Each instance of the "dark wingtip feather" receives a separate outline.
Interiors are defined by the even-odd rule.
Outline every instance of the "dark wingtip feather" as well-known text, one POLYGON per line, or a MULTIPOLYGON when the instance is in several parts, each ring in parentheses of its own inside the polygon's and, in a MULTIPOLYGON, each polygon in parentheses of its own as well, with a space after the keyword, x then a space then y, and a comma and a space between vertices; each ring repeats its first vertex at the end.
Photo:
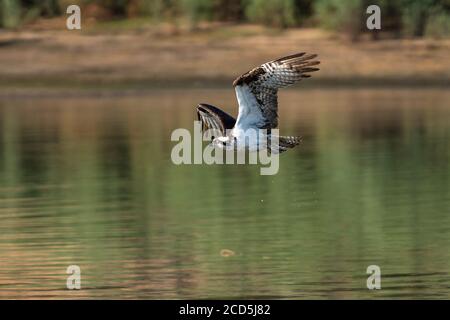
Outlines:
POLYGON ((319 70, 321 69, 317 68, 305 67, 307 68, 302 68, 301 67, 300 72, 306 72, 304 73, 309 72, 314 72, 319 70))
POLYGON ((307 53, 305 52, 299 52, 301 53, 296 53, 291 55, 285 56, 278 59, 274 60, 274 62, 284 62, 284 61, 293 59, 302 57, 303 56, 307 53))

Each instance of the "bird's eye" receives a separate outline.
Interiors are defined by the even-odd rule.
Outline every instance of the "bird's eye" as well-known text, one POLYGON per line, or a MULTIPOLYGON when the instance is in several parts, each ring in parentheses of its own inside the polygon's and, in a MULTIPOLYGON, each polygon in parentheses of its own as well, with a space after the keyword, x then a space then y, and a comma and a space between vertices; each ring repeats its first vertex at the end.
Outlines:
POLYGON ((222 145, 225 146, 226 146, 226 142, 222 142, 222 145))

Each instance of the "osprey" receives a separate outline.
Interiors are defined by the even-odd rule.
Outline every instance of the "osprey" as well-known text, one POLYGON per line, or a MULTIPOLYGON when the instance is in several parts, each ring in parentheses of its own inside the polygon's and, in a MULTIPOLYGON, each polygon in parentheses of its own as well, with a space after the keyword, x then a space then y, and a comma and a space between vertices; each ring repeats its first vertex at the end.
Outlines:
MULTIPOLYGON (((202 124, 202 130, 209 130, 216 132, 216 136, 211 136, 211 142, 214 146, 228 150, 241 150, 256 151, 260 149, 262 140, 259 135, 249 139, 248 131, 263 129, 267 132, 265 136, 269 144, 272 139, 271 129, 277 128, 278 122, 278 106, 277 97, 278 89, 292 85, 304 78, 310 77, 310 72, 319 71, 315 66, 321 62, 314 60, 318 55, 301 53, 283 57, 266 63, 243 74, 233 82, 239 106, 239 110, 237 120, 218 108, 208 104, 199 104, 197 108, 197 115, 202 124)), ((291 136, 277 136, 278 140, 277 146, 270 145, 269 151, 276 153, 280 153, 296 146, 301 142, 301 137, 291 136)))

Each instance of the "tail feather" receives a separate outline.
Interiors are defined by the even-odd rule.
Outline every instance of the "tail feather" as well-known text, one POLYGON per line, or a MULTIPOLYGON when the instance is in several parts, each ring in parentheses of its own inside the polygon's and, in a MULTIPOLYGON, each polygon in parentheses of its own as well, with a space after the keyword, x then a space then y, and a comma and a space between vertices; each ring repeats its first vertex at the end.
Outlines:
MULTIPOLYGON (((272 153, 281 153, 286 151, 289 149, 293 148, 298 145, 302 143, 302 137, 294 136, 279 136, 278 139, 278 145, 275 144, 271 145, 270 149, 272 153)), ((274 140, 270 141, 273 142, 273 141, 274 140)))

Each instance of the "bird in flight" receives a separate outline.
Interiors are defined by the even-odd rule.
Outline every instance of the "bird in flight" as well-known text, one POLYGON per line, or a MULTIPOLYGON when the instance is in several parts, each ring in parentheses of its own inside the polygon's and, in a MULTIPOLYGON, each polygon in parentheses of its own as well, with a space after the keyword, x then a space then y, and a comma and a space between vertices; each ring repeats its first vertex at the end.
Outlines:
MULTIPOLYGON (((271 136, 271 130, 278 127, 278 89, 290 86, 304 78, 309 78, 311 72, 318 71, 316 67, 320 62, 314 59, 318 56, 302 52, 277 59, 266 63, 243 74, 233 82, 239 106, 239 110, 237 119, 214 106, 207 104, 199 104, 197 108, 198 119, 202 124, 202 131, 210 130, 216 134, 211 136, 212 146, 228 150, 247 150, 251 152, 260 150, 261 139, 249 139, 248 130, 266 129, 266 136, 270 144, 271 136)), ((277 146, 270 146, 270 150, 275 153, 280 153, 296 146, 301 142, 301 137, 291 136, 279 136, 277 146)))

